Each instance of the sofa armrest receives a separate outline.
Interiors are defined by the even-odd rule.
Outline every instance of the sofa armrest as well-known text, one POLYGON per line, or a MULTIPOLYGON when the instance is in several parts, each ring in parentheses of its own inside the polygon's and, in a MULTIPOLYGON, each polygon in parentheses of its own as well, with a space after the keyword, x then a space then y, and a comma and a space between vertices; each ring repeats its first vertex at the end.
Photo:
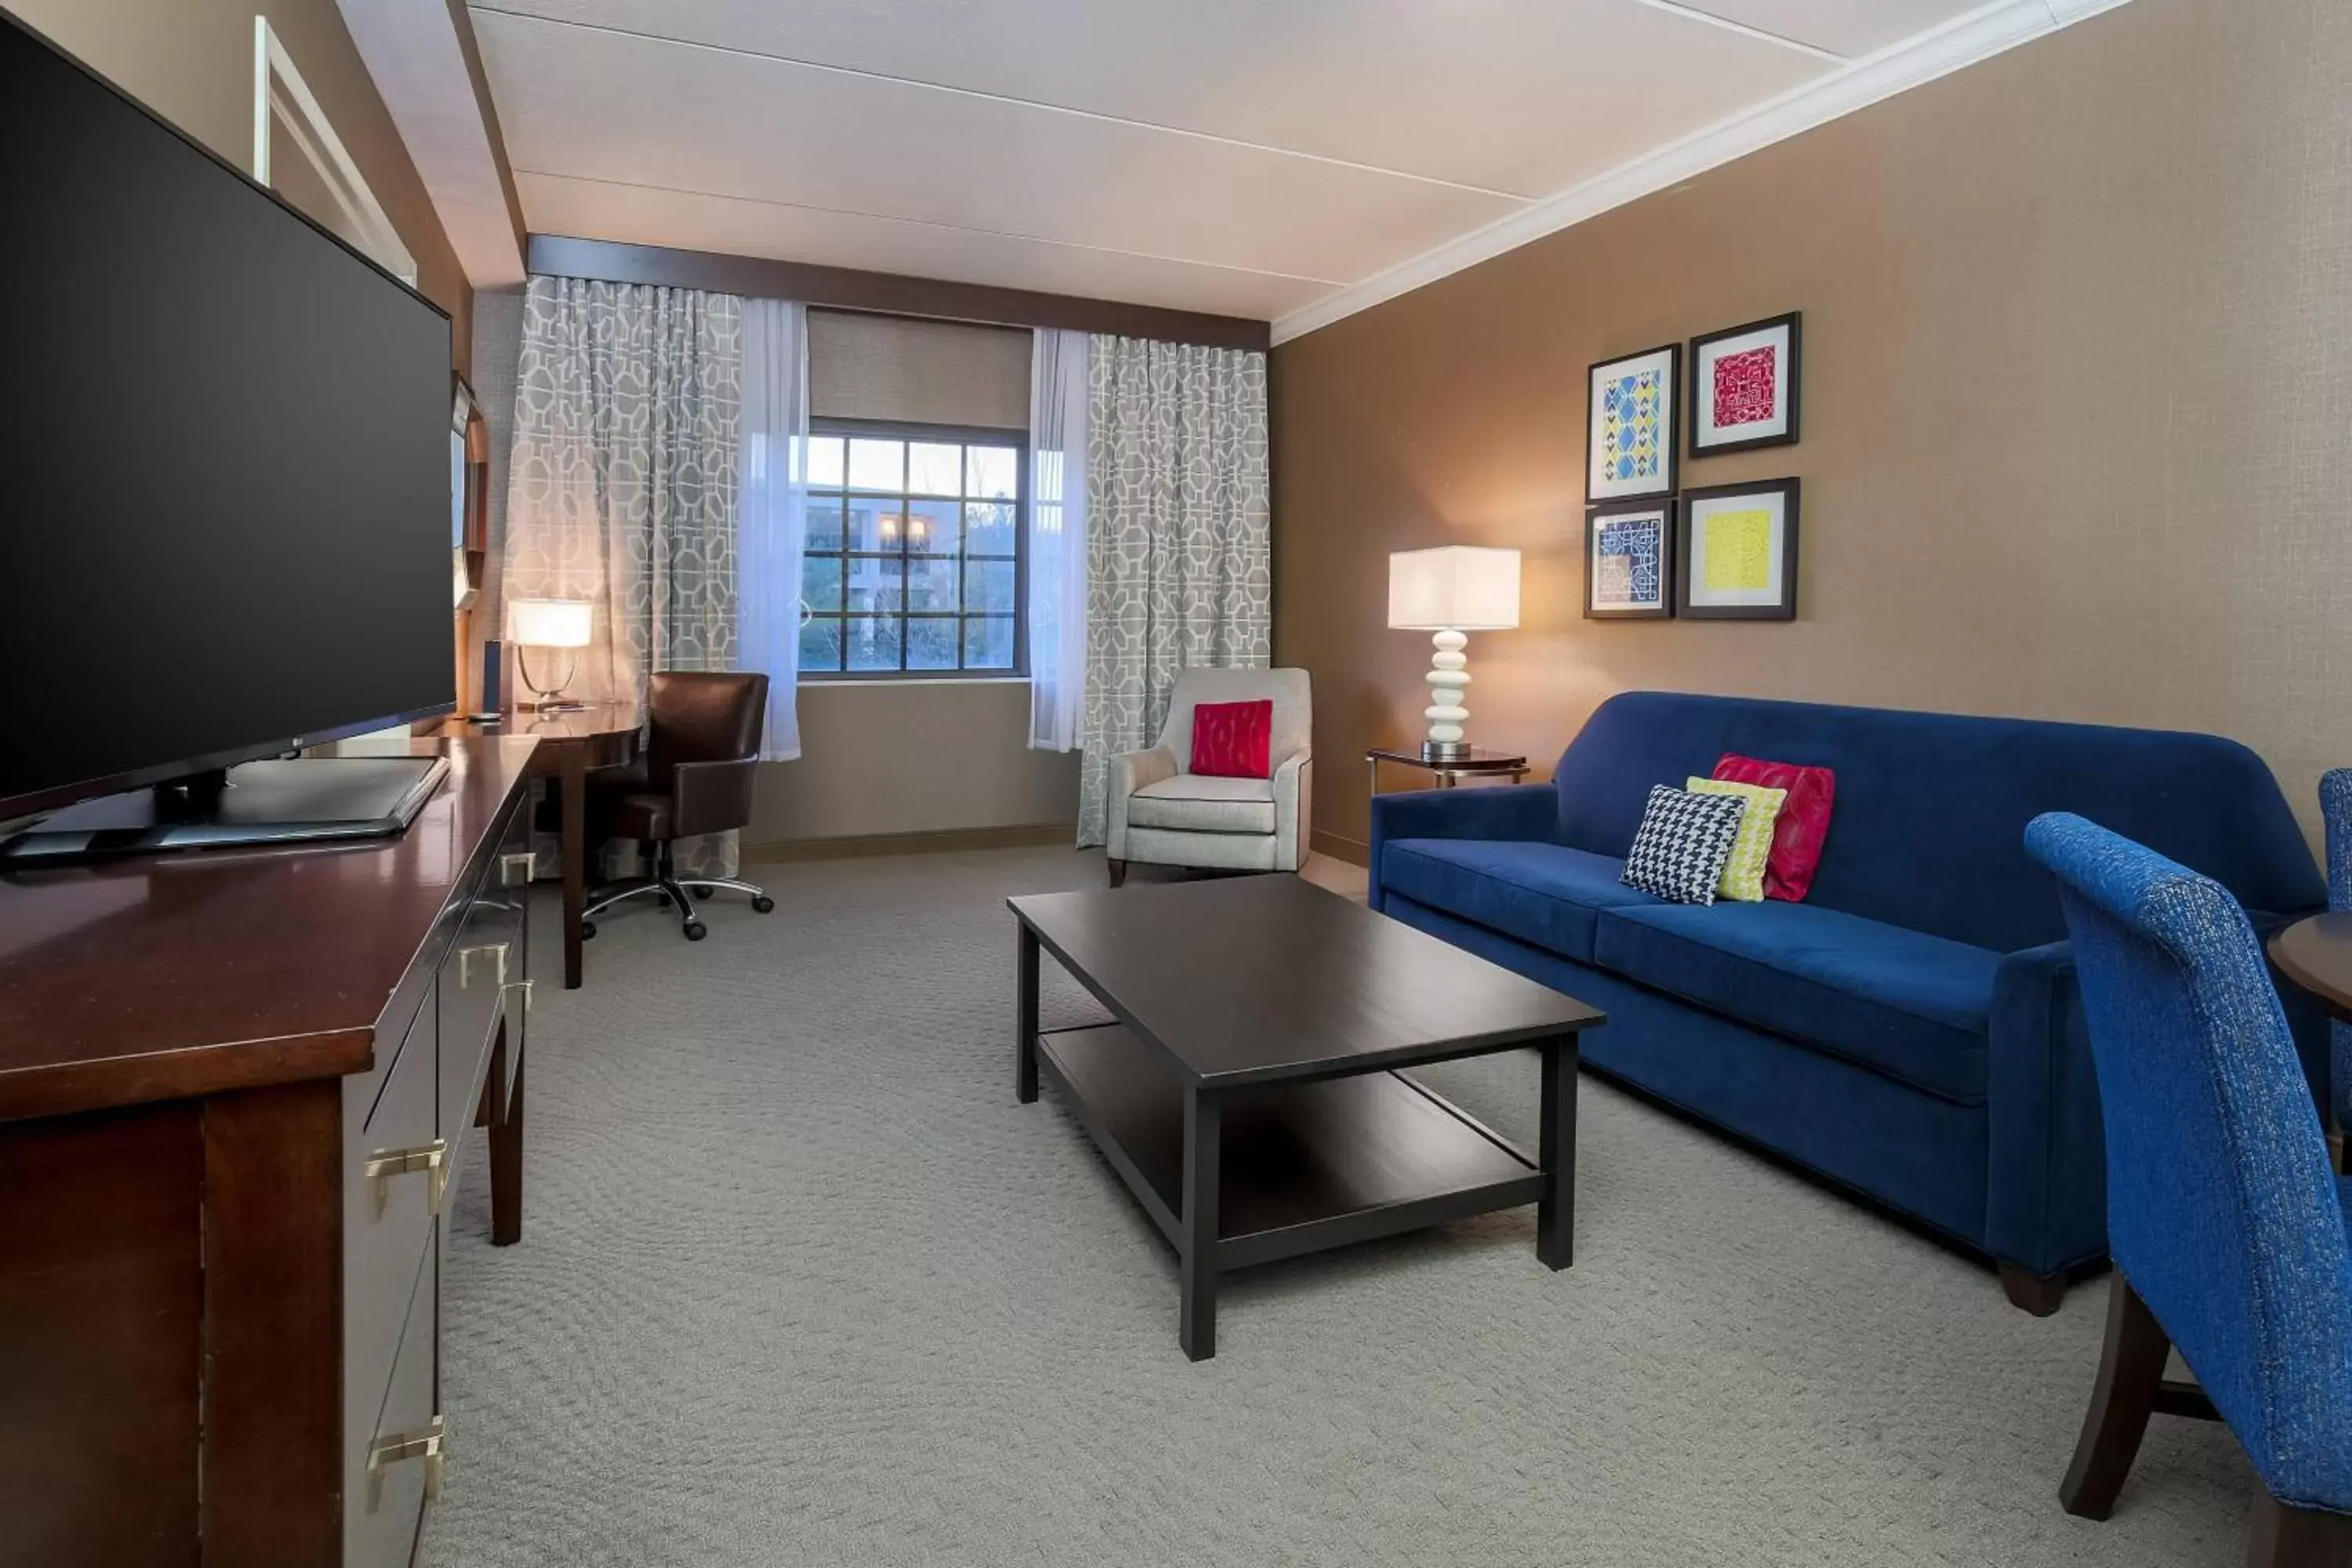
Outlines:
POLYGON ((1271 773, 1276 803, 1276 869, 1295 871, 1304 867, 1311 844, 1312 750, 1304 746, 1281 762, 1271 773))
POLYGON ((1385 903, 1381 873, 1383 847, 1391 840, 1407 838, 1553 841, 1557 834, 1559 797, 1553 784, 1546 784, 1396 793, 1374 795, 1370 802, 1370 907, 1378 911, 1385 903))
POLYGON ((2105 1252, 2105 1178, 2103 1121, 2071 942, 2060 942, 2008 954, 1997 971, 1990 1013, 1987 1067, 1988 1176, 1986 1247, 1996 1258, 2044 1278, 2105 1252))
POLYGON ((1107 801, 1106 857, 1115 861, 1127 859, 1128 799, 1138 790, 1175 776, 1180 770, 1173 751, 1164 746, 1115 755, 1111 761, 1107 801))

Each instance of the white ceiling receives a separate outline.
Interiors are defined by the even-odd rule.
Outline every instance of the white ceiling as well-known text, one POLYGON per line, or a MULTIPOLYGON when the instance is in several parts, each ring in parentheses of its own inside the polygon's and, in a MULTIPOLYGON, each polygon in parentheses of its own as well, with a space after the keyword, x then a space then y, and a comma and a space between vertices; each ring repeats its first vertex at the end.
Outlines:
POLYGON ((2113 2, 2088 0, 1705 0, 1705 9, 1670 0, 480 0, 471 14, 530 229, 1087 295, 1265 319, 1343 314, 1352 298, 1381 298, 1485 230, 1520 244, 1575 192, 1591 191, 1740 124, 1795 123, 1813 99, 1839 112, 2113 2))

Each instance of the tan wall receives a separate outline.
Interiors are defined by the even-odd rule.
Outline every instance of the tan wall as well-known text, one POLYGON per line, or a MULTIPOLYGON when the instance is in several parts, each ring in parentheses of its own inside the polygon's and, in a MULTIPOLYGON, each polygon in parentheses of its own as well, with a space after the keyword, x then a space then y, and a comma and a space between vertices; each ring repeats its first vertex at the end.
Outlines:
POLYGON ((1025 681, 948 680, 804 685, 798 700, 803 753, 797 762, 762 766, 747 844, 1076 823, 1078 789, 1077 756, 1028 750, 1029 686, 1025 681))
POLYGON ((1523 630, 1472 637, 1472 740, 1552 761, 1598 700, 1623 688, 1674 689, 2215 731, 2254 745, 2313 826, 2317 772, 2352 760, 2352 8, 2336 0, 2137 0, 2131 5, 1284 345, 1274 354, 1276 657, 1316 679, 1320 768, 1317 826, 1349 841, 1366 836, 1362 747, 1420 736, 1426 637, 1384 629, 1386 552, 1448 542, 1513 545, 1527 552, 1523 630), (1589 363, 1793 309, 1805 311, 1803 444, 1685 465, 1686 485, 1803 477, 1800 617, 1794 624, 1581 621, 1584 390, 1589 363))
POLYGON ((393 122, 362 64, 333 0, 5 0, 7 9, 240 169, 250 171, 253 147, 253 17, 264 13, 418 265, 420 290, 453 316, 452 355, 461 374, 470 368, 471 291, 393 122))

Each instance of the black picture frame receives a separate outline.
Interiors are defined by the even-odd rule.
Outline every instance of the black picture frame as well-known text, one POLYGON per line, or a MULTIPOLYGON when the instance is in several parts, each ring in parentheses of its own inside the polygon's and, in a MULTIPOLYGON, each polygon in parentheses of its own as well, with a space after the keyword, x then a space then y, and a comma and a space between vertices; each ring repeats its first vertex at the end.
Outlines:
POLYGON ((1789 621, 1796 618, 1801 484, 1796 477, 1693 489, 1683 493, 1677 508, 1675 596, 1677 615, 1685 619, 1789 621), (1695 604, 1691 593, 1691 574, 1704 563, 1694 536, 1697 510, 1706 503, 1778 494, 1782 500, 1780 537, 1779 542, 1779 596, 1773 603, 1746 605, 1695 604))
POLYGON ((1584 539, 1583 617, 1594 621, 1648 620, 1670 619, 1675 616, 1678 587, 1675 564, 1679 528, 1678 509, 1672 497, 1608 501, 1587 509, 1584 539), (1659 521, 1661 601, 1655 607, 1604 607, 1595 605, 1595 550, 1600 525, 1612 518, 1654 515, 1659 521))
POLYGON ((1585 456, 1586 500, 1591 505, 1671 498, 1678 488, 1682 434, 1679 429, 1684 398, 1682 387, 1685 368, 1683 362, 1683 345, 1678 342, 1660 345, 1594 363, 1588 367, 1585 456), (1654 489, 1601 494, 1594 474, 1596 432, 1599 420, 1599 387, 1604 372, 1662 355, 1667 357, 1670 385, 1663 401, 1664 469, 1664 482, 1654 489))
POLYGON ((1802 385, 1802 313, 1799 311, 1757 321, 1694 338, 1690 342, 1684 416, 1691 458, 1697 459, 1799 443, 1801 433, 1802 385), (1705 350, 1712 344, 1781 327, 1787 331, 1787 421, 1785 433, 1701 445, 1701 400, 1707 377, 1702 372, 1705 350))

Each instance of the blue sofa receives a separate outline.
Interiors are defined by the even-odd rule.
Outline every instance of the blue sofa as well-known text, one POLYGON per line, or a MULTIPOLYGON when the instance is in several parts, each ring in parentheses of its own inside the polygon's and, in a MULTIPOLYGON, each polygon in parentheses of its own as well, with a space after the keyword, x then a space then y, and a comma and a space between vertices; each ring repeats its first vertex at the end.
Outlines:
MULTIPOLYGON (((2024 826, 2043 811, 2073 811, 2213 878, 2236 895, 2263 933, 2323 906, 2326 889, 2305 838, 2265 763, 2239 743, 2203 735, 1638 691, 1606 701, 1566 750, 1551 784, 1385 795, 1372 802, 1371 907, 1606 1010, 1610 1024, 1583 1038, 1587 1066, 1878 1202, 1996 1261, 2012 1300, 2037 1313, 2054 1310, 2068 1277, 2105 1258, 2105 1194, 2099 1100, 2056 888, 2023 848, 2024 826), (1619 878, 1651 785, 1707 774, 1725 752, 1835 769, 1836 804, 1818 872, 1805 903, 1671 905, 1623 886, 1619 878)), ((2325 1090, 2327 1037, 2323 1017, 2290 995, 2289 1015, 2308 1073, 2325 1090)))

